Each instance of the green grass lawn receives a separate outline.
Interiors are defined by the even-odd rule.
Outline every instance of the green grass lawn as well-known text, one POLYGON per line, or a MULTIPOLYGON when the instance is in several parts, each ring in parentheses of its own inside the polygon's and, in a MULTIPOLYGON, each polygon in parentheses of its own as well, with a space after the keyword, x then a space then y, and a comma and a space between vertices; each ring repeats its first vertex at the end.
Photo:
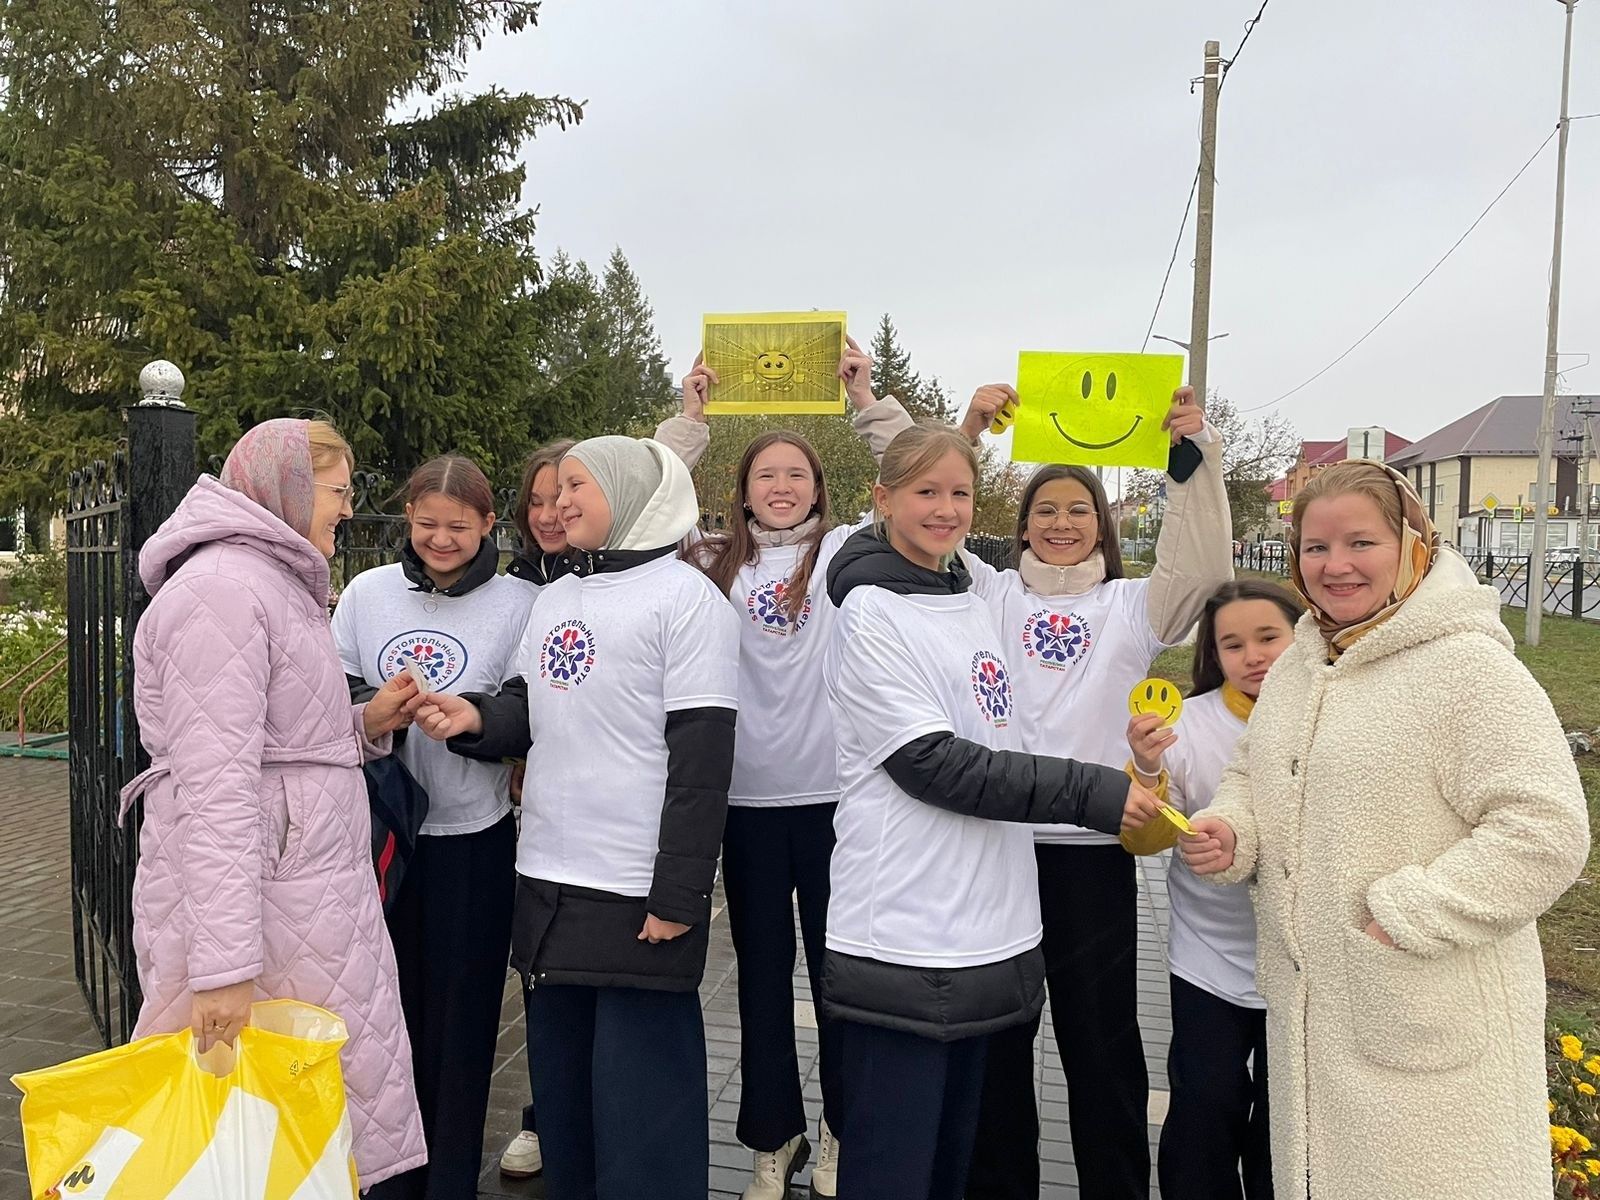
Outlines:
MULTIPOLYGON (((1567 1028, 1595 1028, 1600 1022, 1600 882, 1600 857, 1593 844, 1585 874, 1539 922, 1549 982, 1550 1016, 1567 1028)), ((1501 617, 1518 643, 1517 654, 1544 687, 1566 729, 1593 730, 1600 726, 1600 624, 1546 616, 1541 646, 1532 649, 1521 643, 1524 615, 1521 610, 1505 608, 1501 617)), ((1600 752, 1592 752, 1577 760, 1593 827, 1600 828, 1600 752)), ((1192 647, 1179 647, 1159 657, 1152 673, 1189 687, 1192 647)))

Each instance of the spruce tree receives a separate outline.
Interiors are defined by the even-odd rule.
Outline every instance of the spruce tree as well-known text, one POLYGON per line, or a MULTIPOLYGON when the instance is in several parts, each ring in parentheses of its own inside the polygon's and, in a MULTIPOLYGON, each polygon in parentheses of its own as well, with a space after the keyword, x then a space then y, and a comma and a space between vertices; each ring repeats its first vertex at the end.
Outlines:
POLYGON ((914 418, 949 421, 952 415, 949 395, 937 378, 926 381, 912 368, 910 352, 900 345, 898 333, 889 315, 885 313, 881 318, 868 352, 874 360, 873 373, 875 389, 879 395, 893 394, 914 418))
POLYGON ((219 453, 247 426, 272 416, 327 412, 351 440, 359 457, 397 474, 438 451, 457 448, 505 479, 530 444, 559 430, 561 414, 542 411, 538 367, 565 296, 543 285, 532 249, 533 211, 523 203, 519 147, 539 129, 577 122, 582 109, 567 98, 456 90, 467 54, 495 30, 515 34, 535 24, 538 0, 223 0, 199 7, 158 0, 0 0, 0 342, 0 508, 59 503, 67 471, 112 446, 120 431, 117 408, 135 399, 138 370, 156 356, 175 360, 191 379, 186 401, 199 411, 202 454, 219 453))

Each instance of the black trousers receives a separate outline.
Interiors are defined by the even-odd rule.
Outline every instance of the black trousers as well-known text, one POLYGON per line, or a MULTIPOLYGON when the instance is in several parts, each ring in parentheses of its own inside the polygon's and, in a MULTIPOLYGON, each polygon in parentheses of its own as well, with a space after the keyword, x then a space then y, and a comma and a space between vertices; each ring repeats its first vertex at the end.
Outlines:
POLYGON ((944 1042, 849 1021, 839 1021, 844 1096, 837 1200, 961 1200, 977 1123, 987 1036, 944 1042))
POLYGON ((1159 1143, 1158 1174, 1163 1200, 1271 1200, 1273 1194, 1270 1149, 1265 1012, 1233 1004, 1173 975, 1170 979, 1173 1031, 1168 1063, 1172 1099, 1159 1143))
MULTIPOLYGON (((1052 1020, 1068 1088, 1070 1128, 1082 1200, 1149 1200, 1148 1077, 1137 1017, 1137 887, 1135 859, 1118 845, 1038 845, 1036 849, 1044 934, 1043 942, 1052 1020)), ((977 1141, 968 1181, 967 1200, 1037 1200, 1040 1193, 1037 1110, 1034 1091, 1032 1046, 1038 1022, 992 1035, 977 1141)))
POLYGON ((820 1016, 820 995, 836 803, 785 807, 728 807, 722 862, 728 918, 738 964, 742 1088, 736 1135, 753 1150, 774 1151, 807 1128, 795 1038, 793 981, 796 953, 794 909, 797 901, 813 1002, 817 1006, 824 1116, 837 1133, 842 1112, 837 1024, 820 1016))
POLYGON ((368 1194, 383 1200, 474 1200, 481 1168, 485 1121, 507 971, 515 880, 516 827, 510 814, 489 828, 472 834, 420 837, 387 921, 397 960, 401 999, 412 1049, 414 1076, 429 1155, 429 1164, 381 1183, 368 1194))
POLYGON ((704 1200, 709 1190, 709 1128, 706 1095, 706 1054, 699 993, 541 984, 527 991, 530 1066, 543 1156, 545 1196, 555 1200, 704 1200))

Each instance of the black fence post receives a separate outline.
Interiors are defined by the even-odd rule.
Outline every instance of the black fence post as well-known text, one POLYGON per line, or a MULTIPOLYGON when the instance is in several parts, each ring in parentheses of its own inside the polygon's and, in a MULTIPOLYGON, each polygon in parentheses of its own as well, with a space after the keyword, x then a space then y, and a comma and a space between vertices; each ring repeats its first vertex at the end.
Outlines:
POLYGON ((139 741, 133 703, 133 645, 137 622, 150 601, 138 575, 138 553, 186 492, 195 479, 195 415, 182 405, 183 376, 173 364, 156 361, 141 373, 142 402, 124 409, 128 445, 110 463, 96 462, 71 475, 67 510, 70 806, 75 973, 98 1031, 108 1047, 130 1038, 141 1002, 132 943, 132 893, 137 857, 140 808, 118 825, 120 790, 149 762, 139 741))

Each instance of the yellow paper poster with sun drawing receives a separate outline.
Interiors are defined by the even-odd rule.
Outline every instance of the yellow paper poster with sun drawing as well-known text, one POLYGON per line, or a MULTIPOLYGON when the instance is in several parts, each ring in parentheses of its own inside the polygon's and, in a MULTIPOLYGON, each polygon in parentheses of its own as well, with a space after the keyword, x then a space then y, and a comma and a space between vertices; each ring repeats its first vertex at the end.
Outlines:
POLYGON ((837 373, 845 348, 845 314, 841 312, 796 312, 792 313, 706 314, 703 327, 703 359, 720 380, 711 388, 706 409, 709 414, 793 414, 842 413, 846 406, 846 390, 837 373))
POLYGON ((1172 393, 1181 385, 1184 359, 1179 355, 1115 354, 1080 352, 1020 352, 1017 388, 1019 399, 1012 450, 1013 461, 1164 469, 1169 461, 1170 436, 1161 426, 1172 404, 1172 393))

